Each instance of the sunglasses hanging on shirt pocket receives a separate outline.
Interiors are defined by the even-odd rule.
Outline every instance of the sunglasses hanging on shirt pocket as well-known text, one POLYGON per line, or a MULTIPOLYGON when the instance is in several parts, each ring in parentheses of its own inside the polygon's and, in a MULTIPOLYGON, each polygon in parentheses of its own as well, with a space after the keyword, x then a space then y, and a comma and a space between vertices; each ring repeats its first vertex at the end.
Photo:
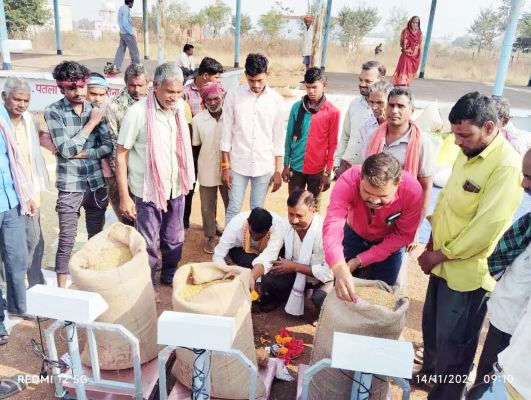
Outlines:
POLYGON ((387 225, 390 225, 394 223, 402 214, 403 213, 399 211, 387 217, 385 221, 387 225))
POLYGON ((466 180, 463 186, 463 188, 466 192, 475 193, 479 193, 481 189, 481 187, 477 184, 474 182, 470 180, 466 180))

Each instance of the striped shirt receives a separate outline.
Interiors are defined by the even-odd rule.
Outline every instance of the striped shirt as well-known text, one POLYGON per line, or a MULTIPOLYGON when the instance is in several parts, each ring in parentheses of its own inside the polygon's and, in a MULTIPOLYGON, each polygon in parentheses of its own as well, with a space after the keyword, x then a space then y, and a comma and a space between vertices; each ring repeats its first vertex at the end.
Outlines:
POLYGON ((100 159, 112 153, 113 146, 106 123, 102 122, 90 133, 85 132, 83 128, 89 120, 93 105, 85 100, 81 116, 77 116, 68 99, 64 98, 47 107, 44 114, 52 140, 57 149, 56 188, 61 191, 72 192, 92 192, 104 186, 104 182, 100 159), (85 159, 79 159, 71 158, 82 152, 86 152, 89 157, 85 159))
POLYGON ((189 105, 191 109, 193 117, 204 110, 204 108, 200 92, 195 83, 196 82, 192 82, 184 86, 183 98, 189 105))

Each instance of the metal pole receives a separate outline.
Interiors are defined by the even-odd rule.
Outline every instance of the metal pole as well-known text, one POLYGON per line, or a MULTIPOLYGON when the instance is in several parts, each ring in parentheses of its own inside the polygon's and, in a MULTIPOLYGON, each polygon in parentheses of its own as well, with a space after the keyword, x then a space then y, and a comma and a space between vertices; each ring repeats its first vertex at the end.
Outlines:
POLYGON ((513 44, 515 39, 518 20, 523 4, 523 0, 511 0, 511 8, 507 25, 501 50, 497 71, 495 83, 492 94, 495 96, 502 96, 512 52, 513 44))
POLYGON ((62 55, 62 48, 61 31, 60 22, 59 5, 58 0, 54 0, 53 5, 54 3, 54 10, 55 32, 57 52, 58 55, 62 55))
POLYGON ((235 68, 239 68, 240 45, 241 25, 241 0, 236 0, 236 10, 235 33, 235 39, 234 62, 234 66, 235 68))
POLYGON ((158 55, 158 65, 164 64, 164 47, 163 28, 162 23, 164 8, 164 0, 158 0, 157 19, 157 33, 158 55))
POLYGON ((0 42, 1 51, 3 62, 3 70, 10 70, 12 67, 11 61, 8 41, 8 37, 5 13, 4 2, 3 0, 0 0, 0 42))
POLYGON ((432 0, 428 25, 424 46, 419 76, 420 79, 424 79, 424 74, 429 50, 434 19, 435 15, 437 0, 432 0))
POLYGON ((85 387, 85 383, 87 379, 83 374, 79 349, 79 345, 78 340, 77 331, 75 323, 66 321, 65 324, 67 338, 68 344, 68 352, 70 357, 71 363, 71 368, 74 381, 76 388, 76 398, 80 400, 87 400, 87 397, 85 387))
MULTIPOLYGON (((194 400, 199 400, 207 398, 210 399, 210 374, 211 352, 208 350, 202 350, 203 352, 195 358, 193 370, 194 370, 191 399, 194 400)), ((202 351, 199 349, 194 349, 194 351, 202 351)))
POLYGON ((324 72, 325 70, 327 59, 327 53, 329 42, 329 35, 331 24, 332 2, 334 0, 328 0, 327 3, 326 15, 324 33, 323 44, 321 64, 321 68, 324 72))
POLYGON ((143 0, 143 14, 144 36, 144 58, 145 60, 149 60, 149 17, 147 0, 143 0))

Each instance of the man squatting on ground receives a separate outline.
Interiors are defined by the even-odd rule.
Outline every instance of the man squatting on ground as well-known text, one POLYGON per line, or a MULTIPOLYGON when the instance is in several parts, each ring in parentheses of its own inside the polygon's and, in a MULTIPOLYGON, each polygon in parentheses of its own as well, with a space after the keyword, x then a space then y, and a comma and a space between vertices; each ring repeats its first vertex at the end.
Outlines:
POLYGON ((306 190, 298 188, 291 192, 287 200, 288 220, 284 219, 274 226, 271 238, 263 252, 252 262, 253 268, 251 276, 250 286, 253 290, 257 279, 261 276, 261 293, 260 308, 264 311, 271 311, 283 302, 287 301, 285 308, 286 312, 293 315, 303 315, 304 311, 305 288, 313 289, 312 300, 317 308, 321 307, 327 294, 333 289, 333 274, 324 260, 322 228, 323 222, 322 218, 316 211, 315 199, 312 193, 306 190), (284 248, 284 257, 280 254, 284 248))
POLYGON ((218 244, 215 249, 213 257, 213 261, 224 266, 228 261, 236 265, 248 268, 252 268, 252 262, 266 247, 271 236, 273 228, 282 219, 276 214, 259 207, 255 207, 252 211, 242 212, 237 215, 227 224, 218 244))

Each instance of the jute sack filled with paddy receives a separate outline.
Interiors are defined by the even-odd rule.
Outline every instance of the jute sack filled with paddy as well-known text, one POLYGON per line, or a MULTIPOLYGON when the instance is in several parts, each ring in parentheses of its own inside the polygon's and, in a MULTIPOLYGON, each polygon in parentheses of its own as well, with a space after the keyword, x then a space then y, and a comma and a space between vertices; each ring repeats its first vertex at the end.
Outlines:
MULTIPOLYGON (((119 223, 115 223, 89 240, 82 249, 72 256, 69 267, 74 285, 79 290, 99 293, 109 305, 108 310, 97 319, 97 321, 122 325, 139 339, 141 364, 151 360, 158 356, 157 333, 157 315, 154 290, 152 285, 145 242, 143 238, 134 228, 119 223)), ((128 341, 119 334, 114 332, 96 331, 96 338, 100 367, 106 370, 125 369, 133 367, 132 351, 128 341)), ((90 367, 90 357, 87 343, 82 354, 82 362, 90 367)))
MULTIPOLYGON (((172 299, 174 311, 221 316, 234 317, 236 334, 232 347, 243 352, 249 360, 256 365, 256 357, 254 345, 254 336, 250 310, 251 306, 249 287, 250 270, 244 268, 232 266, 219 266, 214 263, 207 262, 183 265, 177 270, 173 282, 173 295, 172 299)), ((237 359, 213 355, 211 366, 211 395, 216 398, 231 399, 248 399, 249 385, 248 371, 237 359)), ((191 389, 194 355, 191 351, 183 349, 177 349, 177 358, 172 371, 173 375, 184 385, 191 389)), ((263 396, 265 392, 265 386, 261 380, 257 378, 256 393, 257 397, 263 396)))
MULTIPOLYGON (((406 312, 409 306, 409 300, 404 297, 400 297, 398 285, 392 288, 383 282, 358 279, 354 278, 358 299, 357 303, 343 301, 338 299, 334 290, 326 298, 321 311, 315 337, 311 360, 312 365, 322 359, 331 357, 334 332, 339 332, 391 339, 398 339, 405 325, 406 319, 406 312)), ((322 371, 315 375, 310 382, 309 399, 316 400, 331 398, 339 400, 350 400, 353 373, 330 368, 322 371)), ((389 384, 373 378, 370 399, 386 399, 389 384)))

